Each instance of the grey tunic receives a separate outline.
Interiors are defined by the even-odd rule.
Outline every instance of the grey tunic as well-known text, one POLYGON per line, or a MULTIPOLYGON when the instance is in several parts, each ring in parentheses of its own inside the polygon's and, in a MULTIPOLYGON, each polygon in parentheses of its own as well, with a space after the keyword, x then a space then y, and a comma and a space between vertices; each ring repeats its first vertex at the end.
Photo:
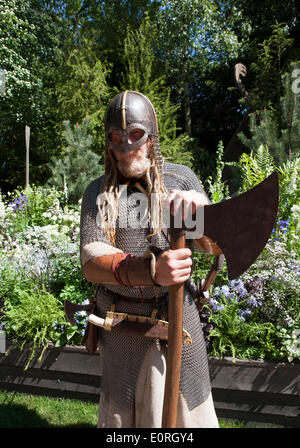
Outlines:
MULTIPOLYGON (((136 383, 143 360, 153 340, 132 336, 125 336, 119 333, 100 330, 100 341, 103 364, 103 371, 101 388, 104 393, 122 406, 130 409, 133 405, 136 383)), ((198 311, 193 299, 186 289, 184 298, 183 325, 192 337, 192 345, 183 345, 180 389, 190 410, 204 402, 211 391, 206 350, 198 311)), ((116 302, 116 311, 139 315, 150 316, 153 308, 150 302, 138 303, 123 301, 117 301, 117 293, 127 297, 141 298, 141 289, 143 297, 155 297, 155 291, 153 287, 126 287, 118 285, 99 285, 97 291, 97 309, 98 315, 104 318, 112 303, 116 302)), ((107 250, 110 243, 97 224, 97 218, 98 208, 96 202, 104 176, 92 181, 84 193, 82 203, 80 237, 80 245, 82 259, 85 248, 96 242, 103 243, 107 250)), ((166 189, 193 190, 204 193, 202 184, 191 170, 185 166, 169 163, 164 163, 163 172, 166 189)), ((131 253, 137 256, 142 256, 149 245, 146 238, 150 230, 146 228, 118 228, 118 220, 115 246, 125 253, 131 253)), ((169 249, 169 241, 163 231, 159 236, 155 236, 152 240, 152 244, 162 249, 169 249)), ((135 207, 119 201, 119 217, 132 212, 135 207)), ((162 286, 159 290, 159 296, 167 296, 168 289, 162 286)), ((102 253, 100 244, 99 252, 94 252, 94 257, 108 252, 102 253)), ((135 193, 136 189, 128 189, 128 195, 135 193)), ((162 350, 166 349, 162 343, 162 350)))

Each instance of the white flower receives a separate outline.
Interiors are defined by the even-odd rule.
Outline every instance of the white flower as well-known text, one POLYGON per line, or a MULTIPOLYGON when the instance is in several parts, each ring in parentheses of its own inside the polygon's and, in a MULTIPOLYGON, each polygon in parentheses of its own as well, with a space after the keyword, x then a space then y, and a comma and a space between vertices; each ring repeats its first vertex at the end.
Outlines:
POLYGON ((4 218, 5 214, 5 208, 4 203, 0 201, 0 218, 4 218))

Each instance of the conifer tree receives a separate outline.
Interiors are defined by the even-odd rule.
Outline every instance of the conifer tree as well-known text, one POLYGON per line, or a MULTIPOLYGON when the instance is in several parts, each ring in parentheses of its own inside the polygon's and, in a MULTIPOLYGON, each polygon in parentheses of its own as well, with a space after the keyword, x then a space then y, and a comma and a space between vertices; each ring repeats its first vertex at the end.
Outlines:
POLYGON ((292 74, 295 69, 299 64, 295 63, 290 65, 290 71, 284 74, 282 78, 284 93, 280 100, 280 115, 278 120, 276 114, 271 110, 264 109, 250 115, 250 127, 251 137, 247 138, 242 132, 238 136, 243 144, 247 147, 255 154, 261 145, 267 146, 276 164, 281 165, 288 159, 293 158, 299 155, 300 147, 300 93, 293 88, 293 84, 294 80, 292 74))
POLYGON ((255 82, 254 87, 251 91, 251 99, 258 109, 268 108, 277 112, 279 100, 282 94, 282 85, 281 78, 288 66, 285 62, 286 56, 293 44, 293 40, 290 36, 288 27, 285 24, 276 22, 272 27, 272 35, 258 45, 256 61, 251 64, 250 69, 255 75, 255 82))
POLYGON ((92 42, 88 40, 83 40, 78 48, 74 48, 69 54, 65 66, 65 71, 62 73, 60 83, 57 89, 60 114, 72 124, 79 122, 88 116, 89 120, 89 129, 93 139, 92 149, 99 154, 103 154, 104 144, 104 130, 103 123, 106 106, 112 94, 107 81, 109 70, 105 63, 97 57, 92 47, 92 42))
POLYGON ((165 76, 156 76, 155 57, 151 43, 152 42, 154 30, 148 17, 146 17, 137 31, 128 30, 127 36, 125 40, 124 51, 125 65, 127 66, 127 70, 124 76, 122 88, 137 91, 147 96, 153 104, 157 115, 161 150, 164 158, 169 161, 186 165, 191 167, 192 163, 192 155, 188 148, 188 144, 191 140, 186 133, 179 133, 181 129, 177 126, 176 121, 179 105, 172 104, 170 96, 172 91, 165 84, 165 76))
POLYGON ((81 124, 76 123, 72 128, 69 121, 64 122, 65 130, 63 134, 68 145, 63 154, 62 158, 55 158, 48 164, 52 172, 52 176, 47 183, 62 191, 67 187, 68 199, 70 203, 75 204, 82 196, 86 187, 91 181, 104 173, 104 169, 100 164, 100 157, 89 149, 93 143, 93 139, 89 134, 89 121, 86 117, 81 124))

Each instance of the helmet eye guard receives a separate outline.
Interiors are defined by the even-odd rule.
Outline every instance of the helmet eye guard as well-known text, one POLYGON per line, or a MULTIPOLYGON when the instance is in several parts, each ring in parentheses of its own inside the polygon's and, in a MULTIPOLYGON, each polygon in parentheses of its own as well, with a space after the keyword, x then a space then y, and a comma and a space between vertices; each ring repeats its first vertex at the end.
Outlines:
POLYGON ((110 128, 107 134, 107 138, 109 145, 111 149, 125 153, 128 153, 137 149, 141 147, 147 140, 149 136, 148 130, 142 125, 133 123, 124 130, 114 127, 110 128))

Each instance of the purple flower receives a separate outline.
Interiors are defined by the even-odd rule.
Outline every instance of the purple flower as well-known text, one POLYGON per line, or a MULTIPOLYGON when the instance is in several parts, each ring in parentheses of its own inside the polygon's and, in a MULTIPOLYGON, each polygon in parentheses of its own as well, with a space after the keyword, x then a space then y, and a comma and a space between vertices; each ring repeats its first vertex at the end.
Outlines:
POLYGON ((217 304, 215 307, 215 311, 220 311, 224 309, 224 306, 221 304, 217 304))
POLYGON ((244 321, 245 321, 246 317, 250 315, 251 315, 251 311, 248 307, 246 310, 239 310, 238 313, 239 317, 244 321))
POLYGON ((24 210, 24 206, 27 205, 28 201, 28 198, 23 194, 20 195, 20 196, 16 198, 11 202, 8 204, 14 209, 12 210, 17 211, 19 210, 23 212, 24 210))
MULTIPOLYGON (((239 297, 243 299, 246 297, 247 297, 248 293, 246 289, 242 280, 240 279, 236 280, 233 280, 229 282, 229 286, 235 290, 239 297)), ((238 296, 237 299, 238 301, 238 296)))
POLYGON ((247 300, 247 304, 252 305, 250 306, 256 307, 260 304, 259 303, 255 298, 254 296, 249 296, 251 297, 247 300))
POLYGON ((243 299, 247 297, 248 295, 248 291, 244 288, 246 287, 242 286, 237 289, 238 293, 239 296, 243 299))
POLYGON ((218 301, 212 298, 210 298, 209 301, 209 303, 212 309, 212 311, 221 311, 224 307, 223 305, 218 303, 218 301))
POLYGON ((215 296, 217 297, 221 296, 221 292, 219 288, 215 288, 214 295, 215 296))
POLYGON ((225 285, 224 284, 221 288, 221 291, 226 297, 230 292, 229 286, 225 285))

